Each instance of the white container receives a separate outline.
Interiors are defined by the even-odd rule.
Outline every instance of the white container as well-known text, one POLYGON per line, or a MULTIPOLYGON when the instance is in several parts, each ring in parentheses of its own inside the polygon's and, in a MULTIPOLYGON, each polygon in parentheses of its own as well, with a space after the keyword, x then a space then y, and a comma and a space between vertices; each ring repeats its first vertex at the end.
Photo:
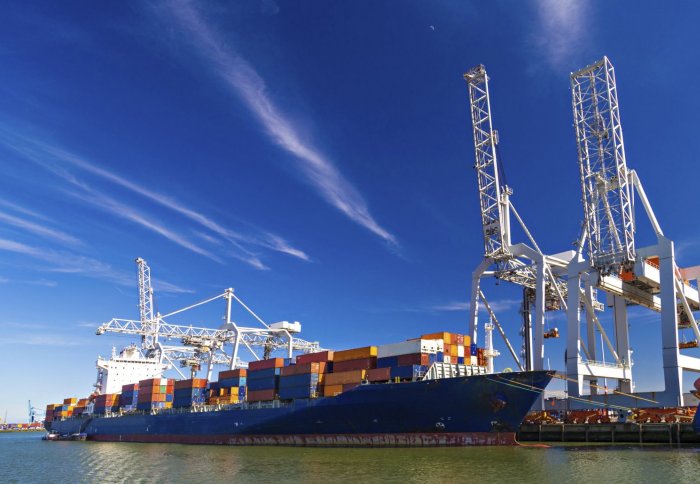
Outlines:
POLYGON ((439 351, 443 351, 444 345, 442 340, 429 340, 418 339, 383 345, 377 347, 377 357, 380 358, 397 356, 409 354, 423 353, 434 354, 439 351))
POLYGON ((458 357, 464 357, 465 355, 465 347, 462 345, 458 345, 457 349, 458 357))
MULTIPOLYGON (((448 355, 444 355, 444 363, 452 363, 452 357, 448 355)), ((455 359, 455 364, 456 362, 456 357, 455 359)))
POLYGON ((471 364, 473 365, 477 365, 478 360, 477 357, 478 356, 471 356, 471 364))

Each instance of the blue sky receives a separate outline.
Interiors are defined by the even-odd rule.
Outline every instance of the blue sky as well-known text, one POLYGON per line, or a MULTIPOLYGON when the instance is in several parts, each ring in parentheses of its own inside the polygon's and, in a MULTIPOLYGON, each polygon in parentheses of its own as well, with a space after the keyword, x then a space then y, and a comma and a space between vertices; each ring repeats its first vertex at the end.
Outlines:
MULTIPOLYGON (((700 96, 693 87, 700 71, 696 53, 698 6, 642 7, 636 2, 572 2, 272 1, 242 2, 137 2, 56 4, 44 1, 7 7, 0 20, 0 357, 4 373, 0 394, 0 413, 15 421, 24 418, 26 399, 39 405, 90 392, 96 356, 132 341, 128 337, 94 335, 95 326, 114 317, 138 317, 134 258, 143 256, 152 266, 158 309, 166 312, 219 293, 230 286, 267 321, 301 320, 304 337, 332 348, 388 343, 439 330, 465 332, 470 275, 481 258, 482 246, 467 90, 461 74, 482 62, 491 76, 492 110, 514 203, 546 253, 568 250, 578 234, 582 214, 568 74, 608 54, 616 68, 628 165, 638 171, 665 233, 675 239, 681 265, 696 265, 700 229, 691 217, 697 211, 697 115, 700 96)), ((639 390, 659 389, 660 331, 654 315, 639 311, 631 323, 639 390)), ((517 346, 519 289, 489 282, 483 287, 517 346)), ((173 322, 218 327, 223 310, 221 305, 173 322)), ((548 343, 546 353, 553 368, 563 368, 563 340, 548 343)), ((652 241, 649 226, 640 226, 639 245, 652 241)), ((563 315, 551 314, 547 325, 564 328, 563 315)), ((496 368, 514 365, 504 354, 496 368)), ((233 319, 250 322, 240 310, 233 319)))

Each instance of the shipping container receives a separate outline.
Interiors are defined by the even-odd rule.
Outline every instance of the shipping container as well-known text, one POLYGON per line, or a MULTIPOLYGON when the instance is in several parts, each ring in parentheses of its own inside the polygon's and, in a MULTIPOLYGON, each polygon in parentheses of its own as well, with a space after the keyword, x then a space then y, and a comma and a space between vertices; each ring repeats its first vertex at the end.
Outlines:
POLYGON ((351 383, 360 383, 364 379, 366 374, 366 370, 354 370, 352 371, 340 372, 328 374, 326 376, 325 385, 341 385, 351 383))
POLYGON ((347 350, 339 351, 335 351, 333 357, 334 364, 335 363, 342 361, 358 359, 363 358, 368 358, 373 356, 377 356, 377 346, 367 346, 369 347, 356 348, 347 350))
POLYGON ((314 362, 329 362, 334 360, 334 351, 324 351, 322 352, 310 353, 296 356, 296 361, 297 365, 309 363, 314 362))
POLYGON ((286 388, 298 386, 318 386, 319 382, 319 373, 306 373, 308 374, 291 375, 285 376, 281 376, 279 382, 279 388, 286 388))
POLYGON ((376 368, 387 368, 395 366, 398 366, 398 356, 392 356, 390 357, 386 357, 378 358, 377 361, 376 368))
POLYGON ((220 371, 218 375, 218 379, 221 380, 232 378, 247 377, 247 369, 235 369, 233 370, 220 371))
POLYGON ((175 381, 173 386, 174 390, 190 388, 205 388, 207 385, 207 380, 200 378, 194 378, 190 379, 182 380, 175 381))
POLYGON ((248 389, 247 396, 247 400, 250 402, 263 401, 267 401, 274 400, 276 395, 276 390, 274 389, 259 390, 255 391, 248 389))
POLYGON ((308 363, 298 363, 294 365, 287 366, 280 369, 280 375, 284 376, 301 374, 310 373, 324 373, 326 369, 326 362, 310 362, 308 363))
POLYGON ((444 344, 453 344, 451 333, 445 332, 437 332, 433 333, 421 335, 421 339, 434 340, 443 340, 444 344))
POLYGON ((425 353, 437 353, 437 351, 443 351, 443 344, 440 340, 420 339, 415 339, 396 343, 379 346, 377 348, 377 354, 378 358, 383 358, 408 354, 425 353))
POLYGON ((388 381, 391 377, 391 368, 387 367, 382 367, 384 368, 380 368, 372 369, 367 371, 366 376, 367 380, 371 382, 379 382, 388 381))
POLYGON ((255 361, 249 363, 248 368, 248 377, 250 377, 253 370, 262 370, 272 368, 280 368, 285 366, 285 358, 270 358, 270 359, 255 361))
POLYGON ((335 361, 333 371, 334 373, 355 370, 359 370, 376 368, 377 357, 370 357, 366 358, 363 358, 339 361, 335 361))
POLYGON ((265 379, 280 375, 281 367, 272 367, 268 368, 255 370, 249 370, 246 381, 249 382, 253 380, 261 379, 265 379))
POLYGON ((272 389, 273 390, 277 388, 279 384, 279 376, 271 376, 271 377, 255 379, 249 379, 247 383, 247 388, 253 391, 268 390, 272 389))
POLYGON ((391 366, 404 366, 417 364, 418 365, 429 365, 435 362, 435 354, 418 353, 416 354, 411 354, 401 355, 397 357, 397 364, 391 366))
POLYGON ((334 385, 330 385, 326 384, 323 389, 323 393, 324 397, 332 397, 337 395, 343 392, 343 386, 342 384, 334 385))

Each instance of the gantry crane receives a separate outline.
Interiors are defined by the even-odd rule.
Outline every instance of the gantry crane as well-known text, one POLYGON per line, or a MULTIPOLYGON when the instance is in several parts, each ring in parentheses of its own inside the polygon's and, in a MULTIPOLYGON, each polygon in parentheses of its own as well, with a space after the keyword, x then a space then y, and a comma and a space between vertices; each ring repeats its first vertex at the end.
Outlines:
POLYGON ((673 241, 664 235, 637 174, 627 167, 614 68, 608 58, 604 58, 597 62, 571 74, 572 99, 587 244, 587 261, 580 254, 570 263, 568 272, 567 351, 568 394, 578 398, 583 392, 585 379, 591 382, 591 398, 596 399, 596 381, 600 378, 617 379, 619 392, 628 394, 634 392, 627 306, 639 305, 661 313, 661 339, 663 355, 665 390, 651 395, 638 395, 638 399, 617 394, 616 399, 629 406, 642 406, 651 401, 656 405, 683 406, 682 370, 700 371, 700 359, 681 353, 679 349, 695 347, 691 344, 679 342, 679 331, 692 329, 697 343, 700 333, 694 314, 700 307, 697 282, 700 275, 700 266, 682 270, 676 265, 673 241), (638 225, 635 215, 635 195, 642 205, 658 242, 654 245, 640 248, 635 246, 635 233, 638 225), (613 311, 614 342, 608 337, 592 306, 593 289, 603 290, 613 311), (612 363, 601 363, 598 358, 596 326, 614 359, 612 363), (581 306, 586 313, 586 345, 582 347, 580 331, 581 306))
POLYGON ((551 255, 544 255, 510 200, 513 191, 504 181, 497 147, 499 142, 497 131, 493 129, 488 84, 489 78, 483 65, 478 65, 464 74, 469 90, 478 186, 484 247, 484 257, 472 275, 469 323, 469 331, 473 342, 477 341, 479 302, 483 303, 493 323, 499 331, 516 363, 522 369, 544 369, 544 339, 548 336, 558 336, 558 331, 547 334, 545 330, 545 311, 565 309, 567 305, 564 279, 568 262, 575 255, 574 250, 551 255), (483 293, 480 282, 485 275, 523 286, 523 306, 521 310, 523 318, 524 364, 519 360, 483 293), (515 217, 529 240, 531 246, 524 243, 513 244, 511 238, 511 214, 515 217), (531 310, 534 306, 534 324, 531 323, 531 310))
POLYGON ((317 342, 309 342, 293 336, 301 331, 301 325, 297 322, 290 323, 286 321, 268 324, 250 309, 234 292, 233 288, 228 288, 221 294, 164 315, 154 311, 154 298, 151 284, 150 269, 145 260, 139 258, 135 260, 138 268, 139 307, 140 320, 113 319, 99 327, 96 333, 100 335, 108 332, 141 336, 141 349, 147 357, 156 358, 162 363, 166 361, 185 379, 185 375, 178 369, 177 361, 183 367, 190 367, 193 374, 200 368, 203 362, 207 364, 207 379, 211 379, 212 369, 215 364, 226 365, 231 369, 248 366, 240 358, 241 345, 248 350, 251 356, 257 360, 261 359, 254 348, 265 348, 267 357, 272 351, 283 349, 287 351, 287 356, 291 358, 294 351, 309 353, 323 350, 317 342), (167 318, 220 299, 226 300, 225 323, 217 329, 173 324, 167 322, 167 318), (232 307, 234 300, 262 326, 260 327, 241 326, 231 319, 232 307), (163 341, 177 340, 180 344, 164 344, 163 341), (226 345, 232 346, 231 356, 226 353, 226 345))

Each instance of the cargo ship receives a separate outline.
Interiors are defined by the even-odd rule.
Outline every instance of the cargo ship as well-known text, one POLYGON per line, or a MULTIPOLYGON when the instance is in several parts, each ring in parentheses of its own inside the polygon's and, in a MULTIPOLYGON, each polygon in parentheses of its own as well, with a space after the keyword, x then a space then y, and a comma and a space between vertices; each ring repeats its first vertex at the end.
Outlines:
MULTIPOLYGON (((47 429, 58 435, 82 435, 93 441, 242 445, 417 447, 485 445, 514 445, 517 428, 554 375, 548 371, 488 373, 483 350, 469 344, 469 337, 450 333, 437 333, 389 345, 302 354, 294 358, 272 358, 251 362, 248 367, 219 372, 218 381, 194 378, 175 381, 156 377, 122 385, 120 393, 104 393, 84 399, 68 398, 63 403, 47 406, 47 429)), ((116 359, 123 376, 129 359, 120 354, 116 359)), ((111 378, 104 370, 111 366, 98 361, 103 384, 111 378)), ((135 371, 145 371, 143 360, 135 371)))

